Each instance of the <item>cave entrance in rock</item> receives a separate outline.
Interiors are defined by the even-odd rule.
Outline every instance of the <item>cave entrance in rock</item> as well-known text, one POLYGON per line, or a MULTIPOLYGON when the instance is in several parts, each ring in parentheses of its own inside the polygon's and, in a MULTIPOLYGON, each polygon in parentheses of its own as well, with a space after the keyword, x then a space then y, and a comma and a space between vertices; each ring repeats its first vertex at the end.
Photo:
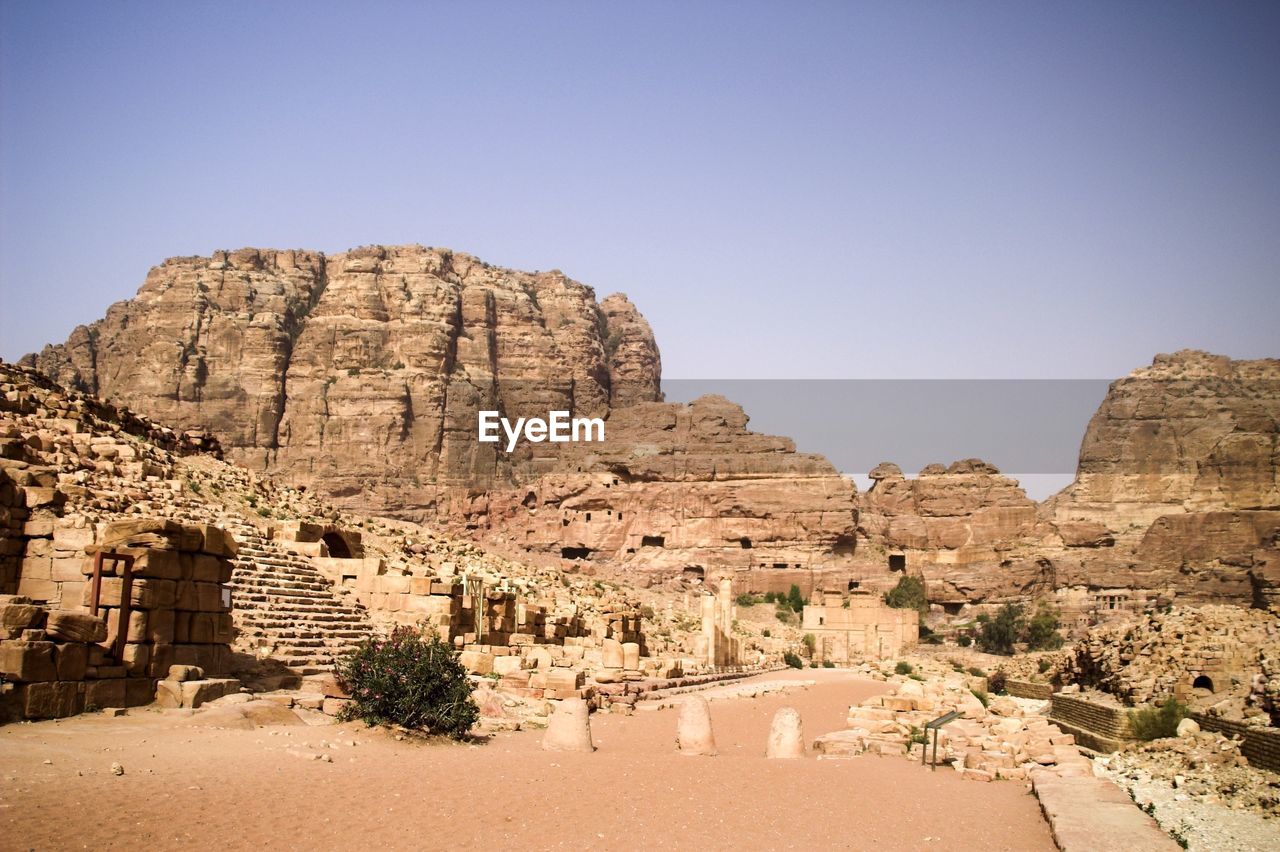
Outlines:
POLYGON ((561 558, 573 560, 581 560, 588 559, 591 555, 593 551, 589 548, 585 547, 561 547, 561 558))
POLYGON ((663 548, 665 545, 665 536, 646 535, 642 536, 641 547, 650 547, 663 548))
POLYGON ((888 557, 888 566, 890 571, 906 571, 906 558, 905 554, 890 554, 888 557))
POLYGON ((1192 685, 1196 689, 1205 689, 1212 693, 1214 690, 1214 685, 1212 679, 1204 674, 1195 678, 1192 685))
POLYGON ((683 569, 683 575, 686 580, 692 580, 703 581, 705 578, 705 569, 699 566, 688 566, 683 569))
POLYGON ((321 539, 327 547, 330 557, 336 558, 347 559, 353 558, 352 552, 347 542, 339 533, 334 532, 330 532, 323 535, 321 539))

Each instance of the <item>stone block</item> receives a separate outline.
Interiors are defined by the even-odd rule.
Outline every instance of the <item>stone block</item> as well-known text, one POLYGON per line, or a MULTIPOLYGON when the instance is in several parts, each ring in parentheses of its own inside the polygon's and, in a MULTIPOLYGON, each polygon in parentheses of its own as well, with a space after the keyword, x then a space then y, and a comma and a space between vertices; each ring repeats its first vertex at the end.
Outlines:
POLYGON ((73 528, 57 527, 52 530, 52 542, 55 550, 70 552, 83 552, 89 547, 94 544, 95 532, 92 527, 73 528))
POLYGON ((584 685, 584 673, 567 668, 552 668, 546 675, 545 688, 568 693, 573 692, 584 685))
POLYGON ((162 644, 172 644, 174 640, 175 621, 174 610, 153 610, 147 614, 147 625, 146 640, 151 643, 162 644))
POLYGON ((206 679, 182 682, 181 687, 181 706, 191 708, 198 708, 205 702, 214 700, 228 694, 239 692, 241 685, 239 680, 233 679, 206 679))
POLYGON ((148 676, 152 678, 164 678, 168 675, 174 663, 174 647, 171 643, 151 644, 151 658, 148 665, 148 676))
POLYGON ((61 600, 61 590, 58 584, 50 580, 34 577, 28 574, 26 564, 28 560, 24 560, 23 571, 18 583, 17 593, 37 601, 48 602, 56 602, 61 600))
POLYGON ((7 680, 30 683, 54 681, 58 680, 54 654, 54 643, 45 641, 31 642, 20 640, 0 640, 0 674, 7 680))
POLYGON ((123 678, 114 679, 86 681, 84 685, 84 704, 86 709, 119 708, 126 707, 126 684, 123 678))
POLYGON ((82 570, 85 560, 80 557, 63 557, 52 559, 50 566, 50 579, 56 582, 83 582, 84 575, 82 570))
POLYGON ((20 635, 23 630, 38 628, 42 625, 45 614, 45 609, 32 604, 5 604, 0 606, 0 639, 12 639, 20 635))
POLYGON ((148 549, 135 558, 133 569, 133 574, 138 577, 176 581, 183 578, 184 574, 183 555, 175 551, 159 549, 148 549))
POLYGON ((193 581, 205 583, 219 583, 222 575, 222 560, 218 557, 206 554, 199 554, 191 557, 192 569, 190 576, 193 581))
POLYGON ((193 643, 211 643, 215 641, 216 623, 216 614, 207 612, 196 612, 191 615, 189 634, 189 641, 193 643))
POLYGON ((82 712, 84 705, 84 695, 81 684, 77 682, 42 682, 26 684, 24 691, 24 716, 29 719, 47 719, 68 717, 82 712))
POLYGON ((492 654, 478 651, 463 651, 459 657, 459 662, 472 674, 485 675, 492 672, 494 658, 492 654))
POLYGON ((66 643, 55 645, 54 659, 57 672, 57 679, 61 681, 79 681, 84 679, 87 671, 89 654, 89 645, 81 643, 66 643))
POLYGON ((125 684, 125 706, 130 707, 145 706, 153 702, 156 681, 148 677, 130 677, 123 680, 125 684))
POLYGON ((225 611, 222 602, 222 587, 215 583, 196 583, 197 595, 197 611, 208 613, 215 613, 225 611))
POLYGON ((174 644, 185 644, 190 642, 190 626, 192 613, 185 611, 174 611, 174 644))
POLYGON ((125 644, 121 662, 131 676, 149 676, 148 665, 150 661, 151 646, 147 644, 125 644))
POLYGON ((94 616, 86 612, 67 610, 54 610, 49 613, 45 627, 46 633, 55 640, 66 642, 80 642, 93 643, 105 641, 107 636, 107 624, 101 616, 94 616))
POLYGON ((522 662, 521 658, 507 655, 495 657, 492 670, 494 674, 503 675, 507 675, 521 670, 522 666, 522 662))

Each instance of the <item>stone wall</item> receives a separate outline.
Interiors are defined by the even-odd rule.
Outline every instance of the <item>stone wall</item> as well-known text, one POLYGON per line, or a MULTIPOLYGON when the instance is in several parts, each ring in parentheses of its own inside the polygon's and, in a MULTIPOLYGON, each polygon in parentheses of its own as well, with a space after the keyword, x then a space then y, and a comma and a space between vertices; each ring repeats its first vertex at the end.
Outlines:
POLYGON ((1132 739, 1128 709, 1077 696, 1058 694, 1051 695, 1050 718, 1074 735, 1081 744, 1098 751, 1110 752, 1119 749, 1123 743, 1132 739))
POLYGON ((1037 683, 1026 681, 1006 679, 1005 684, 1005 689, 1008 694, 1016 697, 1037 700, 1051 700, 1053 693, 1052 685, 1045 683, 1037 683))
POLYGON ((5 694, 8 718, 52 718, 76 714, 88 707, 121 707, 148 704, 155 698, 157 681, 168 678, 174 666, 191 667, 216 676, 231 669, 230 560, 235 544, 220 528, 207 525, 185 525, 166 520, 137 518, 96 525, 60 518, 39 518, 26 523, 18 587, 24 594, 7 598, 3 608, 6 622, 0 674, 16 685, 5 694), (132 557, 127 619, 123 618, 124 562, 104 559, 96 603, 92 583, 95 555, 100 552, 132 557))
POLYGON ((0 596, 0 722, 28 719, 58 718, 77 714, 88 708, 124 707, 150 704, 154 697, 155 681, 147 676, 132 676, 128 668, 107 657, 105 646, 108 635, 106 620, 88 614, 47 608, 23 596, 0 596))
POLYGON ((0 594, 16 594, 22 555, 26 544, 22 529, 28 516, 25 491, 5 469, 0 468, 0 594))
POLYGON ((898 656, 917 645, 919 631, 919 614, 913 610, 886 607, 876 594, 854 593, 847 596, 837 593, 825 593, 820 596, 823 604, 805 606, 801 630, 815 637, 814 659, 846 665, 870 659, 881 659, 898 656))
POLYGON ((1230 737, 1236 737, 1242 740, 1241 751, 1253 766, 1280 773, 1280 729, 1255 727, 1194 712, 1191 716, 1204 730, 1217 732, 1230 737))

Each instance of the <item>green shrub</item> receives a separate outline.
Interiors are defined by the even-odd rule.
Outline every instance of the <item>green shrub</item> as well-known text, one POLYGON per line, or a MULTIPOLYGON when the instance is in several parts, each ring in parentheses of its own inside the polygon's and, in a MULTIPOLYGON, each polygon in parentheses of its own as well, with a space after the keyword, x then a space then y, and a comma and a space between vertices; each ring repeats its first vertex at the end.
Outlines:
POLYGON ((822 664, 822 668, 835 668, 835 663, 829 660, 824 660, 822 664))
POLYGON ((979 690, 971 690, 971 692, 980 702, 984 708, 988 706, 989 702, 989 698, 987 693, 979 690))
POLYGON ((760 603, 760 599, 753 595, 748 593, 742 593, 737 596, 736 601, 737 605, 743 607, 750 607, 754 606, 758 603, 760 603))
POLYGON ((1014 645, 1022 635, 1024 624, 1024 610, 1021 605, 1010 603, 1003 606, 994 618, 982 622, 977 642, 983 652, 1008 656, 1014 654, 1014 645))
POLYGON ((778 602, 777 598, 777 594, 771 591, 770 592, 766 592, 763 599, 765 603, 774 603, 778 602))
POLYGON ((986 672, 976 667, 969 667, 968 672, 972 677, 986 678, 986 672))
POLYGON ((367 724, 393 724, 459 739, 463 738, 479 718, 479 710, 471 694, 471 685, 466 672, 451 648, 434 635, 425 640, 409 627, 396 628, 389 638, 374 637, 366 640, 338 663, 336 674, 353 699, 345 713, 345 718, 362 720, 367 724))
POLYGON ((890 608, 907 609, 914 609, 923 614, 928 612, 929 608, 923 578, 903 575, 899 580, 896 586, 884 595, 884 601, 890 608))
POLYGON ((1027 625, 1025 639, 1029 650, 1056 650, 1062 647, 1064 641, 1059 631, 1060 622, 1057 612, 1048 606, 1041 606, 1027 625))
POLYGON ((1138 709, 1129 712, 1130 727, 1134 735, 1139 739, 1145 741, 1176 736, 1176 730, 1180 721, 1187 716, 1190 708, 1171 697, 1159 706, 1138 709))
POLYGON ((775 615, 778 620, 784 624, 788 624, 795 620, 795 614, 793 610, 785 604, 780 604, 775 611, 775 615))
POLYGON ((996 694, 1001 695, 1006 694, 1006 676, 1002 669, 998 669, 987 677, 989 691, 996 694))
POLYGON ((786 665, 792 668, 801 669, 804 667, 803 661, 801 659, 798 655, 789 651, 784 653, 783 658, 786 665))
POLYGON ((1046 658, 1041 658, 1038 662, 1038 672, 1042 674, 1046 673, 1051 666, 1050 660, 1046 658))
POLYGON ((771 637, 771 633, 770 629, 766 628, 762 630, 762 636, 766 638, 771 637))
POLYGON ((792 584, 786 599, 786 604, 796 613, 802 613, 806 602, 802 596, 798 585, 792 584))
POLYGON ((958 637, 958 643, 960 647, 968 647, 972 645, 973 641, 972 637, 967 634, 963 634, 958 637))
POLYGON ((816 647, 816 637, 812 633, 807 633, 803 636, 802 641, 808 656, 812 657, 816 647))
POLYGON ((809 665, 810 668, 818 668, 819 664, 816 660, 810 662, 809 665))
POLYGON ((895 667, 895 674, 900 675, 910 675, 914 670, 912 665, 905 661, 898 661, 895 667))

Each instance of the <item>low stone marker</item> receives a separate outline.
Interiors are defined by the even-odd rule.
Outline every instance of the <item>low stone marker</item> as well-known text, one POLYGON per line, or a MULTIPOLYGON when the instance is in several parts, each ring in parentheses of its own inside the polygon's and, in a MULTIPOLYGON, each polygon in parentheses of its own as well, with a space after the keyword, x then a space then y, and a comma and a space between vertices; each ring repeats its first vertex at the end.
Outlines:
POLYGON ((543 750, 560 751, 592 752, 594 748, 591 737, 589 713, 589 708, 585 700, 577 698, 559 700, 554 704, 542 742, 543 750))
POLYGON ((677 722, 677 749, 681 754, 713 756, 717 753, 711 721, 709 705, 705 697, 701 695, 693 695, 683 700, 677 722))
POLYGON ((794 708, 782 708, 777 711, 772 721, 766 748, 766 758, 788 759, 803 758, 805 753, 801 715, 794 708))

